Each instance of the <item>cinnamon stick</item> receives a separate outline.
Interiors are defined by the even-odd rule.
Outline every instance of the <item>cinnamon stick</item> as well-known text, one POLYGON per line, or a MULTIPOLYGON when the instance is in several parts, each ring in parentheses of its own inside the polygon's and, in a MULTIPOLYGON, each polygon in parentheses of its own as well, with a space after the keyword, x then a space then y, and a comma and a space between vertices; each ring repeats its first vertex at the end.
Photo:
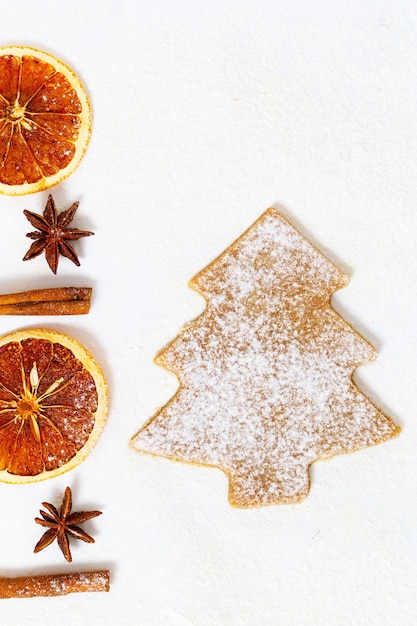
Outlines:
POLYGON ((93 571, 59 574, 40 575, 16 577, 0 577, 0 598, 4 599, 9 598, 20 598, 42 596, 59 596, 77 592, 108 592, 110 588, 110 575, 108 570, 93 571))
POLYGON ((90 309, 90 303, 92 292, 92 288, 67 287, 61 288, 50 288, 33 290, 10 294, 4 294, 0 295, 0 315, 68 315, 87 314, 90 309))

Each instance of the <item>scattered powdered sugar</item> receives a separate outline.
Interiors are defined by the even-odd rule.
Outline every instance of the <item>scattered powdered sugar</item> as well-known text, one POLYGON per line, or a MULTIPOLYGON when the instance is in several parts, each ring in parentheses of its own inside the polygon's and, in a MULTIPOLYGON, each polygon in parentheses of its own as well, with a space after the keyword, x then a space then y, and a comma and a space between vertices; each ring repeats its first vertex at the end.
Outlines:
POLYGON ((310 244, 275 210, 269 209, 259 220, 217 259, 191 281, 190 285, 206 297, 208 307, 199 318, 187 326, 157 357, 157 362, 178 375, 180 387, 176 395, 136 436, 134 444, 139 450, 183 461, 220 467, 230 478, 230 502, 238 507, 299 501, 307 495, 309 484, 308 467, 314 460, 356 450, 387 440, 397 434, 397 427, 375 407, 354 385, 351 377, 356 366, 374 357, 374 349, 329 307, 331 293, 348 283, 346 277, 310 244))

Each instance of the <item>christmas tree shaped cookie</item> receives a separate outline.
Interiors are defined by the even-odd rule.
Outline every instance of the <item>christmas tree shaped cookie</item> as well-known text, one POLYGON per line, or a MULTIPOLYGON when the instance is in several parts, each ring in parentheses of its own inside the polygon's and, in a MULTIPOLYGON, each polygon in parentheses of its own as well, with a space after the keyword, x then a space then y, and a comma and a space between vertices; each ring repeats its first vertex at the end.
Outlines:
POLYGON ((298 502, 307 495, 309 488, 309 466, 314 461, 357 450, 386 441, 398 434, 399 428, 362 394, 352 381, 352 374, 357 366, 375 357, 375 350, 330 307, 330 294, 347 284, 347 277, 312 246, 275 209, 269 209, 229 248, 190 282, 190 286, 205 297, 208 306, 200 317, 186 326, 177 337, 158 354, 156 362, 176 374, 181 384, 176 394, 133 438, 133 446, 140 451, 181 461, 218 467, 229 476, 229 499, 232 505, 239 507, 298 502))

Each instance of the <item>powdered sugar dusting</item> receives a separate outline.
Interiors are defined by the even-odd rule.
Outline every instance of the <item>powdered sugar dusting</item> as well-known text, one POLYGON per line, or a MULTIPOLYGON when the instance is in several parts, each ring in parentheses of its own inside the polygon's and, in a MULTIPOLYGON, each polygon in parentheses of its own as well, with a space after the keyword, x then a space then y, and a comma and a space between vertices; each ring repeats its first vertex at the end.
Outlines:
POLYGON ((238 507, 299 501, 307 495, 309 486, 308 467, 314 460, 356 450, 387 440, 397 434, 397 427, 375 407, 353 384, 351 377, 356 366, 374 357, 374 349, 332 310, 329 303, 330 294, 347 283, 346 277, 301 236, 276 210, 268 209, 249 230, 217 259, 191 281, 191 285, 207 298, 207 308, 199 318, 187 326, 157 357, 157 362, 176 373, 181 383, 178 393, 136 436, 133 443, 139 450, 183 461, 216 466, 224 470, 230 477, 230 502, 238 507))

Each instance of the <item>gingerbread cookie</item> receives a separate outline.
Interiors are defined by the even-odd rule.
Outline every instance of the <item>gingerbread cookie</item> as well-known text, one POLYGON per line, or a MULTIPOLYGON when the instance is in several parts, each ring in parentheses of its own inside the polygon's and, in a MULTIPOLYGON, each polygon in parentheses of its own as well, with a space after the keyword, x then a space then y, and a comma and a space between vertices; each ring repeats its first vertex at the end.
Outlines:
POLYGON ((357 450, 389 440, 399 434, 399 428, 362 394, 352 381, 352 374, 357 366, 375 357, 375 350, 330 307, 330 295, 347 284, 347 277, 309 243, 274 209, 269 209, 235 242, 219 257, 192 280, 189 285, 205 297, 208 305, 202 315, 184 328, 177 337, 158 354, 156 362, 176 374, 180 382, 178 392, 139 432, 131 442, 140 451, 181 461, 218 467, 229 476, 229 503, 238 507, 300 502, 309 491, 309 466, 314 461, 357 450))

